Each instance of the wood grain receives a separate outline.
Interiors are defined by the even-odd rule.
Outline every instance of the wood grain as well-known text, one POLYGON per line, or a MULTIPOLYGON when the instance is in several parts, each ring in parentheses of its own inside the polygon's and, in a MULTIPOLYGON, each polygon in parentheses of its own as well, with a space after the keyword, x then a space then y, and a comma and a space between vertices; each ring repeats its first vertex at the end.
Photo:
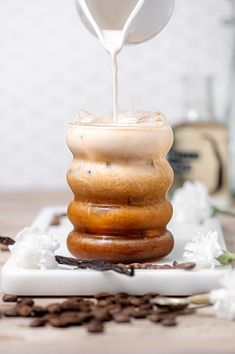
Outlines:
MULTIPOLYGON (((144 320, 134 321, 132 325, 108 323, 104 334, 96 335, 88 334, 84 328, 77 327, 65 329, 43 328, 28 328, 29 319, 9 319, 0 318, 0 353, 32 353, 37 354, 58 353, 94 354, 141 353, 151 354, 162 353, 212 353, 225 354, 234 353, 235 343, 235 322, 220 320, 213 316, 211 308, 203 308, 195 315, 191 315, 179 318, 179 326, 172 328, 164 328, 144 320)), ((69 191, 43 191, 0 193, 0 233, 11 237, 22 228, 30 224, 41 208, 48 205, 60 205, 67 204, 72 198, 69 191)), ((224 216, 221 219, 228 248, 235 251, 235 220, 224 216)), ((0 266, 4 263, 8 256, 7 252, 0 252, 0 266)), ((40 298, 35 301, 39 304, 45 304, 55 299, 40 298)), ((0 302, 0 308, 5 308, 10 305, 0 302)))

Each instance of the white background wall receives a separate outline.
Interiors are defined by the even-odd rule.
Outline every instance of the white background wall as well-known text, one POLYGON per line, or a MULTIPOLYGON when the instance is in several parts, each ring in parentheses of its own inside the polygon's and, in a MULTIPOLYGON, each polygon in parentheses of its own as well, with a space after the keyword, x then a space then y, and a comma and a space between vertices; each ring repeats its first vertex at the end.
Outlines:
MULTIPOLYGON (((112 94, 110 60, 100 43, 84 29, 78 19, 73 0, 0 0, 0 189, 15 188, 36 188, 41 187, 56 188, 65 186, 65 172, 71 157, 65 145, 66 124, 81 108, 97 113, 111 112, 112 94)), ((231 30, 222 26, 222 20, 230 11, 228 0, 176 0, 175 13, 167 28, 156 38, 144 44, 125 48, 120 57, 120 101, 121 107, 135 106, 141 108, 164 111, 172 123, 179 119, 182 110, 181 77, 184 73, 214 74, 216 86, 216 108, 218 115, 222 115, 229 58, 231 47, 231 30)))

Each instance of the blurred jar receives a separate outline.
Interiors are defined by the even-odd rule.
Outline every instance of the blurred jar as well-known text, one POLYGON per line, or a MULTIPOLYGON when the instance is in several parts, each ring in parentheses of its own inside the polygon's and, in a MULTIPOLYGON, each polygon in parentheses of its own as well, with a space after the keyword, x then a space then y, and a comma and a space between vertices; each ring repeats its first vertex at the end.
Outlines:
POLYGON ((183 163, 189 167, 183 170, 179 173, 175 175, 175 187, 179 186, 186 180, 198 180, 204 182, 213 198, 214 204, 220 207, 226 207, 229 203, 228 172, 228 136, 226 127, 215 120, 213 105, 213 81, 212 77, 188 76, 183 78, 183 115, 181 123, 174 127, 175 140, 174 144, 174 148, 177 153, 184 157, 183 163))
POLYGON ((230 164, 229 162, 230 168, 229 181, 231 193, 234 198, 235 196, 235 81, 233 84, 233 89, 234 95, 232 100, 231 101, 231 105, 229 109, 229 113, 227 115, 228 120, 229 142, 229 158, 230 164))
POLYGON ((228 127, 229 143, 229 156, 230 176, 229 180, 230 190, 234 198, 235 196, 235 0, 229 0, 231 10, 231 14, 223 18, 223 25, 224 25, 232 30, 232 34, 231 41, 232 39, 231 50, 231 58, 229 68, 229 72, 228 79, 226 96, 225 101, 225 111, 224 115, 228 127))

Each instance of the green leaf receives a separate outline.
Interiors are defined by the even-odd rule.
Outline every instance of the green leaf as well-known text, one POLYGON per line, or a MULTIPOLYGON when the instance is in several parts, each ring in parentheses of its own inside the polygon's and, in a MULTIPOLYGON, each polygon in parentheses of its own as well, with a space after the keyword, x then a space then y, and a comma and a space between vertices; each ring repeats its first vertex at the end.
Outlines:
POLYGON ((217 257, 216 256, 216 260, 221 264, 224 265, 228 265, 233 263, 234 261, 235 263, 235 253, 230 252, 226 250, 226 251, 223 252, 223 254, 217 257))
POLYGON ((212 217, 218 214, 227 215, 225 216, 234 217, 235 219, 235 213, 233 212, 234 211, 228 210, 221 209, 215 206, 212 206, 211 211, 211 215, 212 217))

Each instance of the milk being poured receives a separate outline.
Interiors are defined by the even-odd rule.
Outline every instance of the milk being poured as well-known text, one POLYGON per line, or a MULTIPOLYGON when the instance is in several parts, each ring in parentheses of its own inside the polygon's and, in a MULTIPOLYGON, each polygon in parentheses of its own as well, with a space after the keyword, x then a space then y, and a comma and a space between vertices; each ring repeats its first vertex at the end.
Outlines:
POLYGON ((118 124, 118 68, 117 57, 125 43, 140 43, 155 36, 165 26, 172 14, 174 5, 174 0, 76 0, 78 10, 81 18, 86 27, 92 32, 96 34, 106 50, 111 56, 113 83, 113 121, 118 124))
POLYGON ((117 57, 123 45, 123 43, 120 48, 120 46, 122 31, 116 30, 103 30, 104 41, 105 49, 110 53, 111 57, 112 72, 113 94, 113 119, 116 124, 118 121, 118 66, 117 57))
POLYGON ((90 22, 104 47, 111 56, 113 83, 113 119, 116 124, 118 121, 118 69, 117 57, 125 43, 125 41, 128 31, 129 26, 138 12, 144 1, 142 0, 108 0, 109 4, 106 0, 87 0, 82 2, 83 10, 90 22), (102 7, 102 18, 100 15, 100 10, 102 7))

